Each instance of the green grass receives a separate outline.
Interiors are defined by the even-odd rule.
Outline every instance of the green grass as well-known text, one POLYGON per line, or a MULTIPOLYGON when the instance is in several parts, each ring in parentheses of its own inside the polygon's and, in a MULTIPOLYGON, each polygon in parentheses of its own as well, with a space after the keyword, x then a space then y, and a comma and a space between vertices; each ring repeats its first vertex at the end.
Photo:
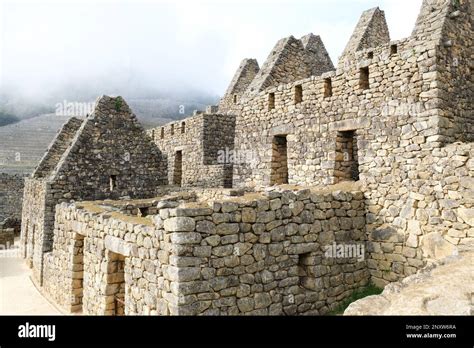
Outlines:
POLYGON ((368 285, 360 289, 356 290, 347 298, 337 306, 334 310, 329 312, 328 315, 342 315, 348 306, 353 302, 362 298, 373 295, 377 295, 381 293, 383 289, 378 287, 371 283, 368 285))
POLYGON ((122 106, 122 99, 119 97, 117 97, 115 101, 115 109, 118 113, 119 112, 122 106))

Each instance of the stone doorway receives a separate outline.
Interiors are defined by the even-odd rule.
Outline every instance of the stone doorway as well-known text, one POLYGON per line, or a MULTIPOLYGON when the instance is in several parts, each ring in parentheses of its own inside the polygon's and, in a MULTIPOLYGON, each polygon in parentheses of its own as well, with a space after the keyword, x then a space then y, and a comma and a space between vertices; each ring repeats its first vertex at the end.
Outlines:
POLYGON ((108 250, 107 281, 106 293, 107 313, 105 314, 112 315, 121 316, 125 315, 125 280, 124 276, 125 260, 125 256, 108 250))
POLYGON ((335 170, 336 182, 343 181, 359 181, 359 172, 358 149, 356 131, 354 130, 349 130, 347 131, 341 131, 337 132, 336 143, 336 155, 335 170))
POLYGON ((181 186, 182 184, 182 158, 182 151, 177 151, 175 154, 174 169, 173 180, 173 184, 176 185, 181 186))
POLYGON ((271 168, 270 185, 275 185, 288 184, 288 166, 287 143, 287 135, 278 135, 273 138, 272 145, 272 155, 271 168))

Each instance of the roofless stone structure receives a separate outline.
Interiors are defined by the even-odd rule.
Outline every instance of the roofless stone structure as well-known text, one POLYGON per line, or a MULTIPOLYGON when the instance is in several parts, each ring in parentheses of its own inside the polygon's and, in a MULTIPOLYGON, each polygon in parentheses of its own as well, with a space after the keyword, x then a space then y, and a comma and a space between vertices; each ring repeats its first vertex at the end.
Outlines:
POLYGON ((122 98, 101 97, 93 114, 83 121, 73 119, 65 125, 30 179, 26 179, 22 220, 22 245, 43 290, 66 310, 88 314, 203 315, 268 315, 327 314, 355 291, 371 282, 383 286, 414 274, 430 261, 458 253, 458 249, 474 243, 474 160, 472 155, 474 134, 472 63, 472 22, 471 1, 425 0, 411 37, 391 42, 383 11, 377 8, 364 12, 335 69, 319 36, 309 34, 298 40, 292 36, 279 40, 261 68, 255 59, 243 60, 219 106, 211 106, 191 117, 144 132, 122 98))

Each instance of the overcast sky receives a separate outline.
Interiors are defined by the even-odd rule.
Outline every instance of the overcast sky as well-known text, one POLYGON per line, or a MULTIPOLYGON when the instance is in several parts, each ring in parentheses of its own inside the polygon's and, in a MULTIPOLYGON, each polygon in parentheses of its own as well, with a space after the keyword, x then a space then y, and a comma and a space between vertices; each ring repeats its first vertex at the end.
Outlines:
POLYGON ((335 65, 363 10, 378 6, 385 11, 392 39, 399 39, 410 35, 423 0, 233 0, 115 1, 97 0, 65 1, 20 1, 0 0, 0 88, 17 88, 18 93, 29 95, 41 95, 70 84, 84 85, 99 83, 105 85, 151 87, 155 89, 175 89, 183 87, 199 89, 206 93, 222 95, 242 58, 256 58, 261 66, 279 38, 293 35, 298 38, 310 32, 321 36, 335 65))

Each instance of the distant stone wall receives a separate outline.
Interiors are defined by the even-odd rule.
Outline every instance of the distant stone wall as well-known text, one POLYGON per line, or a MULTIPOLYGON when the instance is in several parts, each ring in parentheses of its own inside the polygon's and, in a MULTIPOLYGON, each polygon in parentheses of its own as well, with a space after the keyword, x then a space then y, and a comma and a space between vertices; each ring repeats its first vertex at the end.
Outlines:
POLYGON ((61 204, 56 210, 54 250, 46 255, 44 289, 64 308, 89 314, 128 314, 183 315, 264 315, 323 314, 334 308, 354 290, 368 283, 369 275, 363 247, 359 255, 327 254, 326 247, 340 245, 353 247, 365 245, 364 205, 362 192, 336 192, 321 193, 302 190, 276 192, 218 200, 211 204, 181 203, 179 199, 169 198, 158 203, 158 215, 139 218, 102 211, 92 203, 61 204), (124 308, 116 298, 124 299, 124 308))
POLYGON ((0 227, 0 248, 7 248, 14 245, 14 229, 12 228, 5 228, 1 226, 0 227))
POLYGON ((210 114, 202 114, 147 131, 162 152, 167 160, 168 180, 169 184, 185 187, 230 187, 232 183, 232 171, 233 163, 223 156, 221 161, 219 156, 220 152, 228 154, 234 147, 234 141, 235 117, 230 115, 210 114))
POLYGON ((24 181, 24 177, 19 175, 11 175, 3 173, 0 173, 0 223, 7 218, 12 218, 20 221, 21 219, 22 204, 24 181))

